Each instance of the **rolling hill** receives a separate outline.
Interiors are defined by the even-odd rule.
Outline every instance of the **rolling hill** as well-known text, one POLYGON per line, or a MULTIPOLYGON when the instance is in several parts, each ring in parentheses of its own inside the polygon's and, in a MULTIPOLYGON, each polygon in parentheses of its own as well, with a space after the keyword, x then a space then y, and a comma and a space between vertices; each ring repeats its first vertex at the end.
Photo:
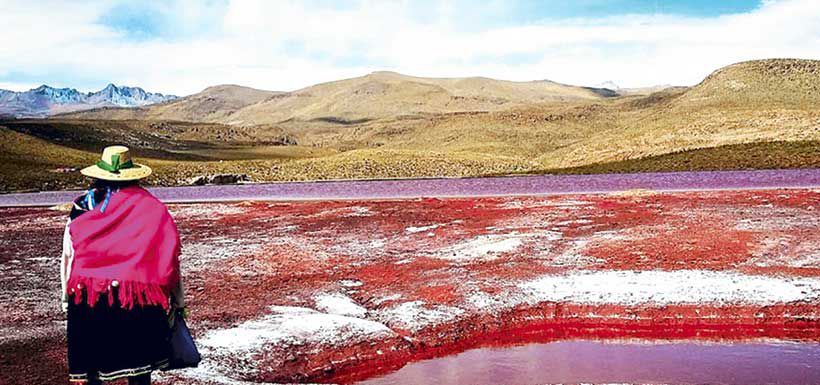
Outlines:
POLYGON ((739 63, 716 70, 678 101, 678 105, 693 108, 711 107, 724 108, 737 108, 744 109, 763 108, 814 109, 820 101, 820 60, 780 59, 769 59, 744 62, 739 63))
POLYGON ((578 143, 538 157, 542 166, 548 168, 574 167, 596 162, 617 161, 654 156, 678 151, 754 142, 820 140, 820 112, 817 108, 820 97, 820 60, 769 59, 738 63, 716 70, 699 84, 689 89, 670 89, 642 98, 627 100, 612 114, 604 114, 612 119, 613 124, 578 143))
POLYGON ((63 115, 62 118, 127 119, 140 119, 212 122, 242 126, 270 125, 293 121, 325 121, 333 123, 359 123, 371 120, 425 114, 474 111, 495 111, 535 103, 595 100, 618 95, 611 90, 570 86, 548 81, 514 82, 483 78, 427 78, 407 76, 393 72, 375 72, 365 76, 320 84, 291 92, 270 92, 235 86, 217 86, 170 103, 136 110, 110 109, 63 115))
MULTIPOLYGON (((152 183, 179 184, 194 175, 223 172, 243 172, 256 181, 487 175, 491 174, 636 170, 807 167, 820 167, 817 155, 820 142, 820 60, 770 59, 735 64, 719 69, 693 87, 670 87, 648 94, 612 96, 606 90, 567 86, 545 81, 509 82, 480 78, 442 79, 417 78, 388 72, 377 72, 362 77, 321 84, 285 94, 234 86, 217 86, 175 101, 133 109, 108 108, 62 115, 50 119, 0 122, 19 144, 27 140, 90 154, 104 144, 101 138, 129 144, 164 170, 152 183), (170 161, 180 167, 161 167, 170 161)), ((60 163, 52 160, 49 167, 60 168, 60 163)), ((40 184, 52 174, 41 174, 40 184)), ((26 183, 5 183, 19 188, 26 183)))
POLYGON ((528 104, 553 101, 595 100, 604 97, 591 89, 563 85, 548 81, 520 82, 503 81, 485 78, 459 78, 443 79, 412 77, 392 72, 375 72, 362 77, 321 84, 286 94, 241 109, 229 120, 222 123, 246 125, 268 124, 294 120, 306 121, 317 120, 352 122, 424 114, 435 114, 470 111, 495 111, 528 104))

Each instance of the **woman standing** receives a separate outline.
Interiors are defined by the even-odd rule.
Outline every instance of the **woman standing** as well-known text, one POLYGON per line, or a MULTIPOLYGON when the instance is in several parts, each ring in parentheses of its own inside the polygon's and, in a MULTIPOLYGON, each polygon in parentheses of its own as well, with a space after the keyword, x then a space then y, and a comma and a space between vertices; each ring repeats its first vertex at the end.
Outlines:
POLYGON ((184 306, 179 266, 180 242, 176 226, 166 207, 137 183, 152 173, 149 167, 132 162, 128 148, 121 146, 106 147, 98 164, 82 169, 81 173, 94 179, 93 187, 75 201, 64 233, 62 275, 64 308, 67 312, 68 365, 70 382, 93 384, 127 377, 129 384, 150 384, 150 372, 168 366, 169 313, 184 306))

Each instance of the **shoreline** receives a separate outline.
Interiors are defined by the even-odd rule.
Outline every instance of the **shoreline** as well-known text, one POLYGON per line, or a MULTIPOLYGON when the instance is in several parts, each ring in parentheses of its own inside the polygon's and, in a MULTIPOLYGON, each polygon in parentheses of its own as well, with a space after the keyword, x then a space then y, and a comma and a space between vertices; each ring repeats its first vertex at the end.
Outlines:
MULTIPOLYGON (((368 346, 388 353, 368 355, 364 349, 345 349, 334 352, 343 356, 364 358, 362 361, 336 366, 329 372, 327 366, 307 367, 292 373, 280 373, 281 377, 272 380, 285 382, 295 379, 311 382, 349 384, 392 373, 410 363, 452 355, 475 349, 521 346, 530 344, 580 340, 589 341, 613 342, 638 340, 642 343, 707 342, 735 343, 753 341, 811 343, 820 342, 820 320, 786 322, 778 317, 759 319, 714 319, 707 324, 691 319, 678 323, 673 321, 680 315, 670 311, 657 320, 644 320, 639 323, 615 322, 597 322, 592 320, 568 321, 532 321, 502 326, 496 329, 474 330, 468 333, 461 333, 462 325, 448 325, 425 333, 440 339, 445 335, 443 344, 433 345, 424 343, 404 349, 395 350, 389 345, 368 346)), ((520 314, 539 314, 543 308, 535 308, 516 312, 520 314)), ((459 324, 474 323, 483 320, 462 320, 459 324)))

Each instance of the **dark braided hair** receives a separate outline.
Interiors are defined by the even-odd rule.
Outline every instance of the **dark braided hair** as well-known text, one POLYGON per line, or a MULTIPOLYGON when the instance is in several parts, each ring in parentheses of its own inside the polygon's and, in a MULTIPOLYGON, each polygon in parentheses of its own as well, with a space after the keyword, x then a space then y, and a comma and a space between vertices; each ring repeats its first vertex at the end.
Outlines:
POLYGON ((139 184, 139 180, 123 181, 114 181, 99 179, 94 178, 92 182, 92 187, 101 191, 105 191, 107 187, 112 190, 116 190, 122 188, 139 184))

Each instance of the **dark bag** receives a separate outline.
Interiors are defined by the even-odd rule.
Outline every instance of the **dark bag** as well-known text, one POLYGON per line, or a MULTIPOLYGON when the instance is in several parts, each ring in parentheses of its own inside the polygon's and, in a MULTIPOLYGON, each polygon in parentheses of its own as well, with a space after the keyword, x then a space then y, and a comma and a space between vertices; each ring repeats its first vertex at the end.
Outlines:
POLYGON ((201 360, 201 356, 196 347, 186 323, 183 314, 183 309, 176 309, 173 318, 169 343, 169 365, 163 370, 168 370, 197 367, 201 360))

